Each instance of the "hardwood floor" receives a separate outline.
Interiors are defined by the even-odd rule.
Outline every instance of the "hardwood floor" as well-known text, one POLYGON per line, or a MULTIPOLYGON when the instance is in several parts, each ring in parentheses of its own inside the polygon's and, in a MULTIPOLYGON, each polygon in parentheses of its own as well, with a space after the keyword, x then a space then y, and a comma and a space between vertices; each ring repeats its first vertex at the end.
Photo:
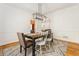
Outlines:
POLYGON ((15 46, 19 44, 18 42, 12 42, 14 43, 10 43, 5 45, 0 46, 0 54, 1 56, 4 55, 4 50, 11 47, 15 46))
MULTIPOLYGON (((63 42, 58 40, 54 40, 54 42, 52 46, 51 44, 51 48, 46 50, 47 51, 43 50, 43 56, 64 56, 67 49, 67 42, 63 42)), ((24 49, 22 53, 20 53, 19 48, 19 43, 18 45, 7 47, 9 48, 6 48, 3 50, 4 56, 24 56, 24 49)), ((29 48, 27 54, 27 56, 31 56, 32 55, 31 50, 31 48, 29 48)), ((40 53, 38 52, 36 52, 36 56, 40 56, 40 53)))
MULTIPOLYGON (((42 51, 44 52, 43 55, 44 56, 79 56, 79 44, 69 42, 60 40, 57 40, 55 39, 52 46, 51 47, 51 48, 46 51, 42 51)), ((18 42, 16 42, 2 46, 0 46, 0 56, 4 56, 2 55, 7 56, 24 56, 24 49, 22 53, 21 54, 19 50, 19 46, 18 42)), ((27 56, 31 56, 32 53, 30 52, 32 52, 30 47, 28 50, 28 52, 27 56)), ((39 52, 36 52, 36 55, 39 56, 40 56, 39 52)))
POLYGON ((0 56, 4 55, 3 54, 3 50, 1 45, 0 47, 0 56))
POLYGON ((79 56, 79 44, 73 43, 69 42, 71 43, 68 43, 68 46, 67 51, 65 55, 68 56, 79 56))

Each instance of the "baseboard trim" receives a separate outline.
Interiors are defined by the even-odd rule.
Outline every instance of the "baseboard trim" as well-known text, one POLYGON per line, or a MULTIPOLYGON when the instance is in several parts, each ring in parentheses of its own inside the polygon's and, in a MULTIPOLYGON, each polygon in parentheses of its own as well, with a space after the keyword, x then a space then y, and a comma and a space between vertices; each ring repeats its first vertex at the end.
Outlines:
POLYGON ((75 44, 79 45, 79 43, 67 41, 55 38, 53 39, 57 40, 69 43, 75 44))
POLYGON ((4 49, 9 47, 14 46, 20 43, 17 41, 15 42, 9 43, 5 45, 0 46, 1 49, 4 49))

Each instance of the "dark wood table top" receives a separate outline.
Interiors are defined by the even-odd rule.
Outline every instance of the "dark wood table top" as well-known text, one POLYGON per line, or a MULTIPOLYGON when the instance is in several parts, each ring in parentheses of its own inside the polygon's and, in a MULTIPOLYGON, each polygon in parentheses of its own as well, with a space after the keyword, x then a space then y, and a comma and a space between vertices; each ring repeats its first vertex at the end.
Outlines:
POLYGON ((25 37, 32 39, 36 39, 46 36, 40 33, 27 33, 29 34, 25 34, 25 37))

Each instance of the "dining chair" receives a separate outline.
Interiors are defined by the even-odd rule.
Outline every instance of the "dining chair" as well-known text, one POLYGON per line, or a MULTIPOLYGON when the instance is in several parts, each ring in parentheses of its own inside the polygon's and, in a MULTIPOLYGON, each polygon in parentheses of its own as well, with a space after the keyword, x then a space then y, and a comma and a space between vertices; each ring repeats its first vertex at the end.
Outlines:
POLYGON ((51 48, 51 44, 53 39, 53 33, 50 33, 50 37, 48 39, 47 37, 47 42, 49 49, 51 48))
POLYGON ((40 52, 40 55, 42 55, 43 50, 42 52, 42 47, 43 45, 46 50, 47 50, 46 46, 47 34, 44 34, 45 36, 41 38, 40 37, 38 41, 36 41, 36 46, 39 46, 39 50, 36 50, 40 52))
POLYGON ((32 45, 32 41, 30 40, 25 40, 25 38, 24 33, 17 33, 20 45, 20 54, 22 52, 22 48, 24 48, 25 52, 25 57, 27 54, 27 48, 31 47, 32 45))

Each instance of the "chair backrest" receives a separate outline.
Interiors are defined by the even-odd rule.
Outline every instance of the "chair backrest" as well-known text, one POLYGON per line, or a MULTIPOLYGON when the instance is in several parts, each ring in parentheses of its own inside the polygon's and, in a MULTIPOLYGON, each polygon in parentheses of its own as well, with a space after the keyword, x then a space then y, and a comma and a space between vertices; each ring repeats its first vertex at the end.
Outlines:
POLYGON ((50 38, 53 38, 53 33, 51 33, 50 36, 50 38))
POLYGON ((47 40, 48 33, 47 35, 47 33, 43 34, 45 35, 44 38, 45 43, 47 40))
POLYGON ((25 43, 24 34, 23 33, 19 33, 18 31, 17 35, 18 35, 19 42, 21 46, 25 47, 25 43))
POLYGON ((47 35, 46 34, 48 35, 48 31, 42 32, 43 35, 47 35))

